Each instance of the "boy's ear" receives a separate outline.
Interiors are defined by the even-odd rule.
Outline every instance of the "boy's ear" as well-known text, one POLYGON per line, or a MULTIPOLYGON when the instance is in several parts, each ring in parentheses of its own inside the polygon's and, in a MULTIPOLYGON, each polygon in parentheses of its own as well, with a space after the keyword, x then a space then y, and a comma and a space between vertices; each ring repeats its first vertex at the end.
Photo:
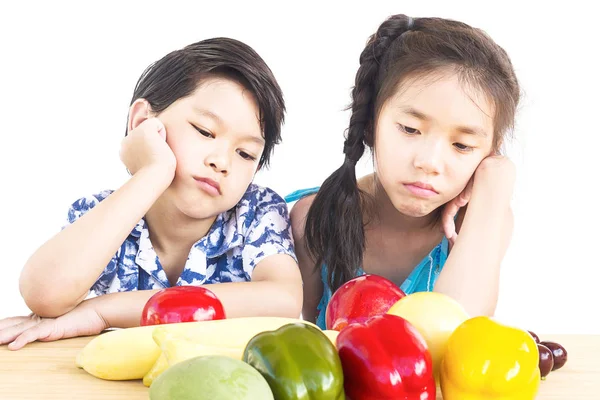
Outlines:
POLYGON ((148 119, 152 116, 152 112, 151 107, 148 101, 144 99, 137 99, 131 106, 129 111, 128 124, 128 133, 130 132, 138 126, 143 122, 148 119))

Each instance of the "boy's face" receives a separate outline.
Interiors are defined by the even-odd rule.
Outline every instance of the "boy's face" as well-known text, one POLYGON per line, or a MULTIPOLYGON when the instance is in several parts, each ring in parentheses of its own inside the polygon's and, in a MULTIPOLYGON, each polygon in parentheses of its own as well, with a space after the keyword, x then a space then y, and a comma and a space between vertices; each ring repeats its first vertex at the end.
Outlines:
POLYGON ((465 187, 481 161, 491 153, 493 140, 493 105, 478 91, 459 81, 456 74, 445 73, 422 79, 409 80, 382 107, 376 122, 374 150, 377 176, 395 208, 406 216, 419 217, 427 215, 442 205, 456 197, 465 187))
POLYGON ((180 211, 192 218, 210 218, 235 206, 240 200, 252 181, 257 169, 264 147, 264 141, 259 120, 259 110, 251 93, 238 83, 224 78, 215 77, 203 81, 190 96, 178 100, 157 116, 165 126, 168 143, 175 155, 177 162, 175 177, 171 185, 165 193, 180 211))

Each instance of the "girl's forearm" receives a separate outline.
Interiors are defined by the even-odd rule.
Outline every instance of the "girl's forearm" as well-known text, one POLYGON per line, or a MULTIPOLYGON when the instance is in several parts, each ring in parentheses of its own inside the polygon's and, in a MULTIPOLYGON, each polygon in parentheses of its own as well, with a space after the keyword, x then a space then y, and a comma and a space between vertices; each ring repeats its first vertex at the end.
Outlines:
POLYGON ((493 315, 496 307, 498 295, 500 265, 508 247, 513 227, 513 216, 510 207, 510 203, 497 196, 490 191, 488 195, 474 195, 469 204, 458 236, 444 267, 439 277, 434 290, 448 295, 461 303, 468 313, 473 316, 480 315, 493 315))

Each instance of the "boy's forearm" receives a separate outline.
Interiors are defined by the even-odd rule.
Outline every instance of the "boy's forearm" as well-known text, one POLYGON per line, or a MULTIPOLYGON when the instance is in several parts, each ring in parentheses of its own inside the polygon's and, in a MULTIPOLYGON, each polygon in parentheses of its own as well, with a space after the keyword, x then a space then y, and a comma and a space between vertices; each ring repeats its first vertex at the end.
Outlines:
POLYGON ((137 173, 126 183, 72 224, 57 234, 38 249, 27 262, 20 277, 20 291, 26 303, 33 312, 43 317, 56 317, 70 311, 86 297, 90 288, 134 227, 168 186, 170 182, 159 169, 148 168, 137 173))
MULTIPOLYGON (((289 283, 266 281, 258 281, 256 282, 226 283, 212 284, 202 286, 214 292, 224 306, 226 317, 231 318, 253 316, 273 316, 295 318, 299 318, 301 305, 297 300, 299 291, 301 297, 301 286, 289 283)), ((143 290, 141 291, 111 293, 88 300, 94 304, 96 310, 107 323, 109 327, 118 328, 126 328, 139 326, 143 308, 147 302, 158 290, 143 290)))
POLYGON ((435 286, 435 291, 444 293, 459 301, 472 316, 479 315, 493 315, 496 307, 498 292, 500 266, 510 241, 513 225, 513 220, 509 202, 498 200, 492 196, 473 196, 469 205, 457 239, 435 286))

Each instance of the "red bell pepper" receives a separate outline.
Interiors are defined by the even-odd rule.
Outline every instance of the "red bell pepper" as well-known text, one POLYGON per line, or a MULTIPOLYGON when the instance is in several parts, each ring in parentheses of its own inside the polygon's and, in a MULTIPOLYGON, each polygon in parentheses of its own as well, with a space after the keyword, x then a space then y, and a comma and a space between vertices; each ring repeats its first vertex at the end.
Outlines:
POLYGON ((436 400, 436 383, 434 378, 431 356, 425 340, 415 327, 403 318, 389 314, 371 317, 366 323, 356 323, 349 325, 340 332, 337 338, 337 346, 344 373, 344 386, 347 397, 356 400, 436 400))
POLYGON ((381 276, 369 274, 365 274, 354 278, 348 281, 337 289, 333 294, 326 308, 326 329, 340 331, 349 324, 356 322, 365 322, 371 317, 384 314, 399 300, 407 295, 400 288, 391 281, 381 276))
POLYGON ((224 319, 226 318, 224 309, 222 304, 213 292, 203 287, 195 286, 176 286, 161 290, 154 294, 146 303, 143 310, 140 323, 141 326, 200 321, 224 319))

